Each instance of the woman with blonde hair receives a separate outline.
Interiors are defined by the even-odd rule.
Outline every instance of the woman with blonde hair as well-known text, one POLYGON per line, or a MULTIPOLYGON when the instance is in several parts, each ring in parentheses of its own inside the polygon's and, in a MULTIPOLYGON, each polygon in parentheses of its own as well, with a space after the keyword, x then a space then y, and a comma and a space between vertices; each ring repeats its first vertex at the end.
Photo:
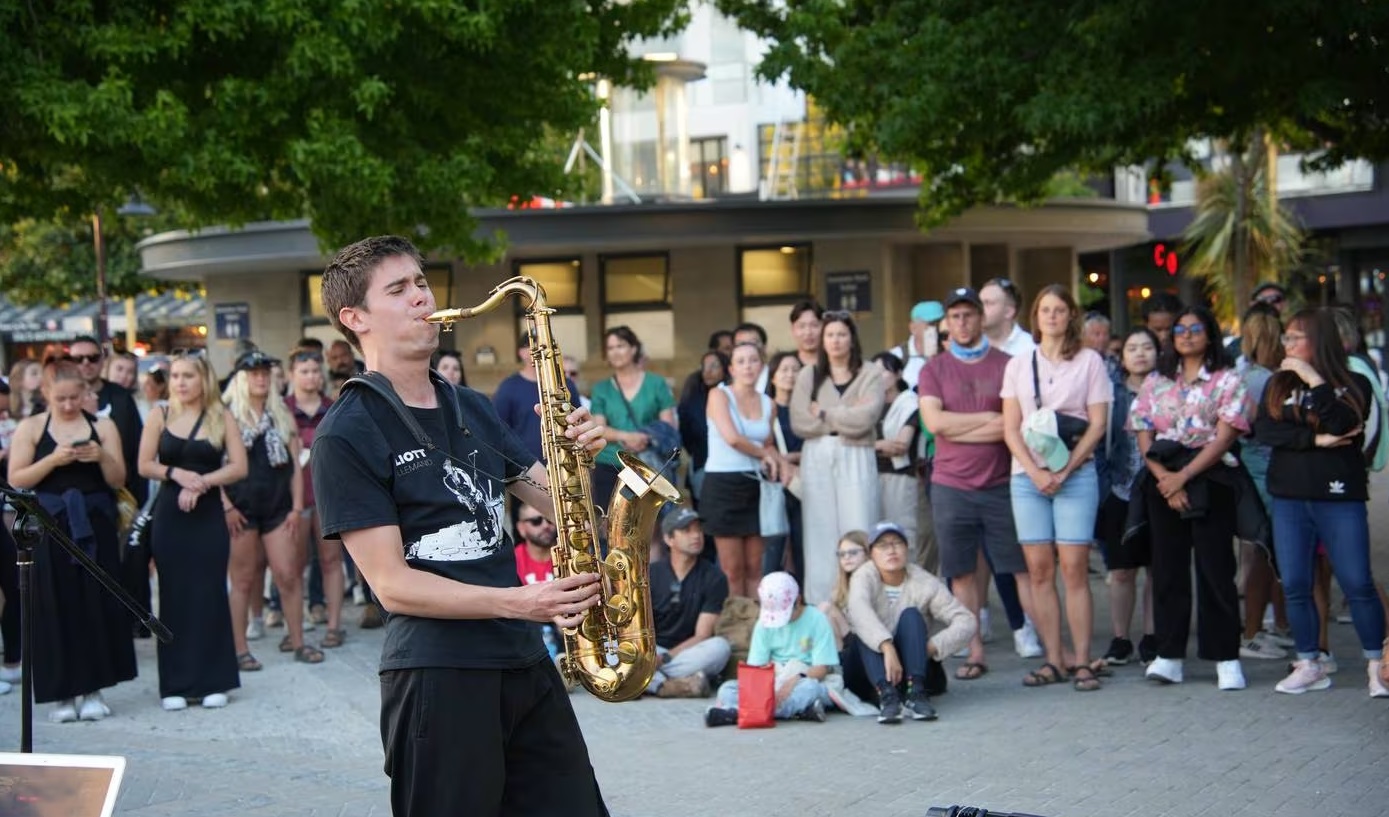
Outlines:
POLYGON ((228 408, 240 426, 240 439, 247 452, 248 472, 244 481, 223 488, 223 506, 231 538, 230 581, 230 613, 238 666, 241 671, 259 671, 263 665, 250 653, 246 636, 250 599, 261 592, 264 562, 268 561, 280 597, 288 632, 279 645, 280 652, 293 653, 296 661, 313 664, 323 662, 323 651, 304 643, 303 575, 306 551, 298 533, 304 507, 298 427, 273 382, 272 370, 279 362, 261 351, 254 351, 241 355, 226 393, 228 408))
MULTIPOLYGON (((80 407, 89 389, 75 363, 61 358, 44 365, 43 390, 50 409, 23 420, 13 436, 8 473, 10 483, 20 489, 32 489, 69 537, 111 575, 120 573, 114 489, 124 485, 126 472, 118 430, 110 419, 88 416, 80 407)), ((100 690, 136 677, 136 662, 129 619, 119 602, 55 545, 35 549, 33 637, 24 642, 24 649, 34 651, 34 696, 37 703, 56 702, 48 718, 55 723, 100 719, 110 714, 100 690)))
POLYGON ((18 421, 44 411, 43 397, 40 390, 43 374, 43 369, 40 363, 32 359, 23 359, 13 364, 10 371, 9 384, 11 389, 10 408, 11 415, 18 421))
POLYGON ((226 588, 229 551, 229 536, 218 489, 246 477, 246 453, 235 418, 222 404, 214 371, 201 351, 175 354, 169 369, 170 405, 150 413, 141 436, 138 465, 141 476, 162 482, 152 509, 150 551, 159 574, 159 612, 162 619, 177 636, 172 642, 157 644, 161 706, 168 711, 187 709, 189 697, 200 701, 205 708, 218 708, 228 704, 227 692, 240 686, 226 588))

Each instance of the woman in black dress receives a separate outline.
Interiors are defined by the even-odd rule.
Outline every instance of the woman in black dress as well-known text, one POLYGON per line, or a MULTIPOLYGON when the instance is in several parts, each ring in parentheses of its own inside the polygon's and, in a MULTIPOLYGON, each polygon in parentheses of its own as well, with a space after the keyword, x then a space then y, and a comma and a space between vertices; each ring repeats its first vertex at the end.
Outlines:
POLYGON ((226 588, 230 541, 219 488, 246 477, 247 457, 236 422, 221 401, 215 376, 207 359, 199 354, 175 356, 169 370, 170 399, 168 409, 151 411, 141 438, 139 462, 141 476, 161 481, 151 520, 150 548, 159 576, 160 617, 174 634, 174 641, 157 645, 162 707, 171 711, 185 709, 191 697, 210 709, 227 705, 226 692, 240 685, 226 588))
MULTIPOLYGON (((66 529, 72 540, 110 574, 120 575, 114 488, 125 484, 125 467, 118 430, 109 418, 96 419, 80 409, 88 389, 75 363, 65 358, 45 363, 42 389, 48 409, 23 421, 15 431, 9 455, 9 480, 15 487, 35 490, 44 508, 66 529)), ((128 616, 118 601, 55 543, 35 549, 33 637, 24 647, 34 651, 34 694, 37 703, 57 702, 49 717, 52 722, 99 720, 110 714, 100 690, 136 677, 136 662, 128 616)))

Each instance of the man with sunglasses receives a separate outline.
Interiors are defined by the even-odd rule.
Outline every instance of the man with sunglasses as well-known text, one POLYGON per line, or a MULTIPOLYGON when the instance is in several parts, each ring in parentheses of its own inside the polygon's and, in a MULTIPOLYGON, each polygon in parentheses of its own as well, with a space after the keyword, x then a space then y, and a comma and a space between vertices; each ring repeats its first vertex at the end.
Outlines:
POLYGON ((979 298, 983 306, 983 328, 991 347, 998 349, 1011 356, 1029 353, 1037 347, 1032 335, 1018 324, 1017 317, 1022 301, 1021 293, 1013 282, 1006 278, 993 278, 979 290, 979 298))
POLYGON ((653 618, 661 664, 647 691, 661 697, 708 697, 711 693, 711 680, 720 673, 729 660, 731 647, 726 639, 713 633, 729 591, 728 581, 723 572, 709 560, 700 558, 704 545, 704 534, 699 514, 687 507, 675 507, 666 514, 661 527, 670 551, 669 559, 651 563, 649 577, 653 606, 653 618))
MULTIPOLYGON (((81 376, 96 399, 97 416, 111 419, 118 432, 126 465, 126 487, 141 506, 145 503, 149 484, 138 473, 138 451, 143 425, 133 394, 130 390, 102 378, 101 374, 104 352, 99 342, 91 336, 79 336, 69 344, 67 353, 76 363, 81 376)), ((149 574, 150 555, 148 548, 127 548, 122 567, 123 585, 145 609, 150 609, 151 593, 149 574)), ((136 637, 149 638, 149 631, 131 620, 136 637)))

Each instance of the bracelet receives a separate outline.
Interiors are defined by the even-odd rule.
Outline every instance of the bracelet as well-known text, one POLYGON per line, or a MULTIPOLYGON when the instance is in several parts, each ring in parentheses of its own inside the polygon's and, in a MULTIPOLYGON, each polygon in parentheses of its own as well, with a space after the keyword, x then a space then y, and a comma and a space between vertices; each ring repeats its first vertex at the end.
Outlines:
POLYGON ((171 465, 167 468, 165 477, 166 481, 173 481, 173 474, 175 467, 171 465))

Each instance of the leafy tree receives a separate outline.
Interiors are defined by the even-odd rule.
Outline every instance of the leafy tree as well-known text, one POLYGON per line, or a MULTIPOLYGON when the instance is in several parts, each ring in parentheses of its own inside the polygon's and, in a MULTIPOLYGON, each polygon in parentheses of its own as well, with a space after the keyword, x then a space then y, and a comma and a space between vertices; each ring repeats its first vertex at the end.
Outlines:
POLYGON ((585 74, 602 75, 620 84, 640 85, 650 77, 626 52, 630 38, 663 33, 681 25, 682 0, 138 0, 38 3, 0 0, 0 198, 0 224, 12 224, 9 241, 45 242, 97 207, 112 212, 134 189, 186 226, 308 216, 325 247, 388 231, 410 235, 425 249, 478 255, 487 251, 468 208, 506 203, 513 196, 564 196, 561 161, 547 145, 591 120, 596 107, 585 74))
POLYGON ((784 78, 807 92, 864 147, 913 164, 930 181, 921 192, 924 219, 935 224, 975 204, 1043 199, 1054 176, 1066 170, 1108 173, 1114 166, 1185 157, 1190 138, 1228 136, 1240 144, 1259 125, 1300 134, 1326 151, 1318 160, 1323 167, 1351 157, 1389 158, 1389 3, 1355 0, 1214 2, 1207 0, 1123 0, 1051 3, 1014 0, 715 0, 718 8, 772 43, 758 72, 767 79, 784 78))

